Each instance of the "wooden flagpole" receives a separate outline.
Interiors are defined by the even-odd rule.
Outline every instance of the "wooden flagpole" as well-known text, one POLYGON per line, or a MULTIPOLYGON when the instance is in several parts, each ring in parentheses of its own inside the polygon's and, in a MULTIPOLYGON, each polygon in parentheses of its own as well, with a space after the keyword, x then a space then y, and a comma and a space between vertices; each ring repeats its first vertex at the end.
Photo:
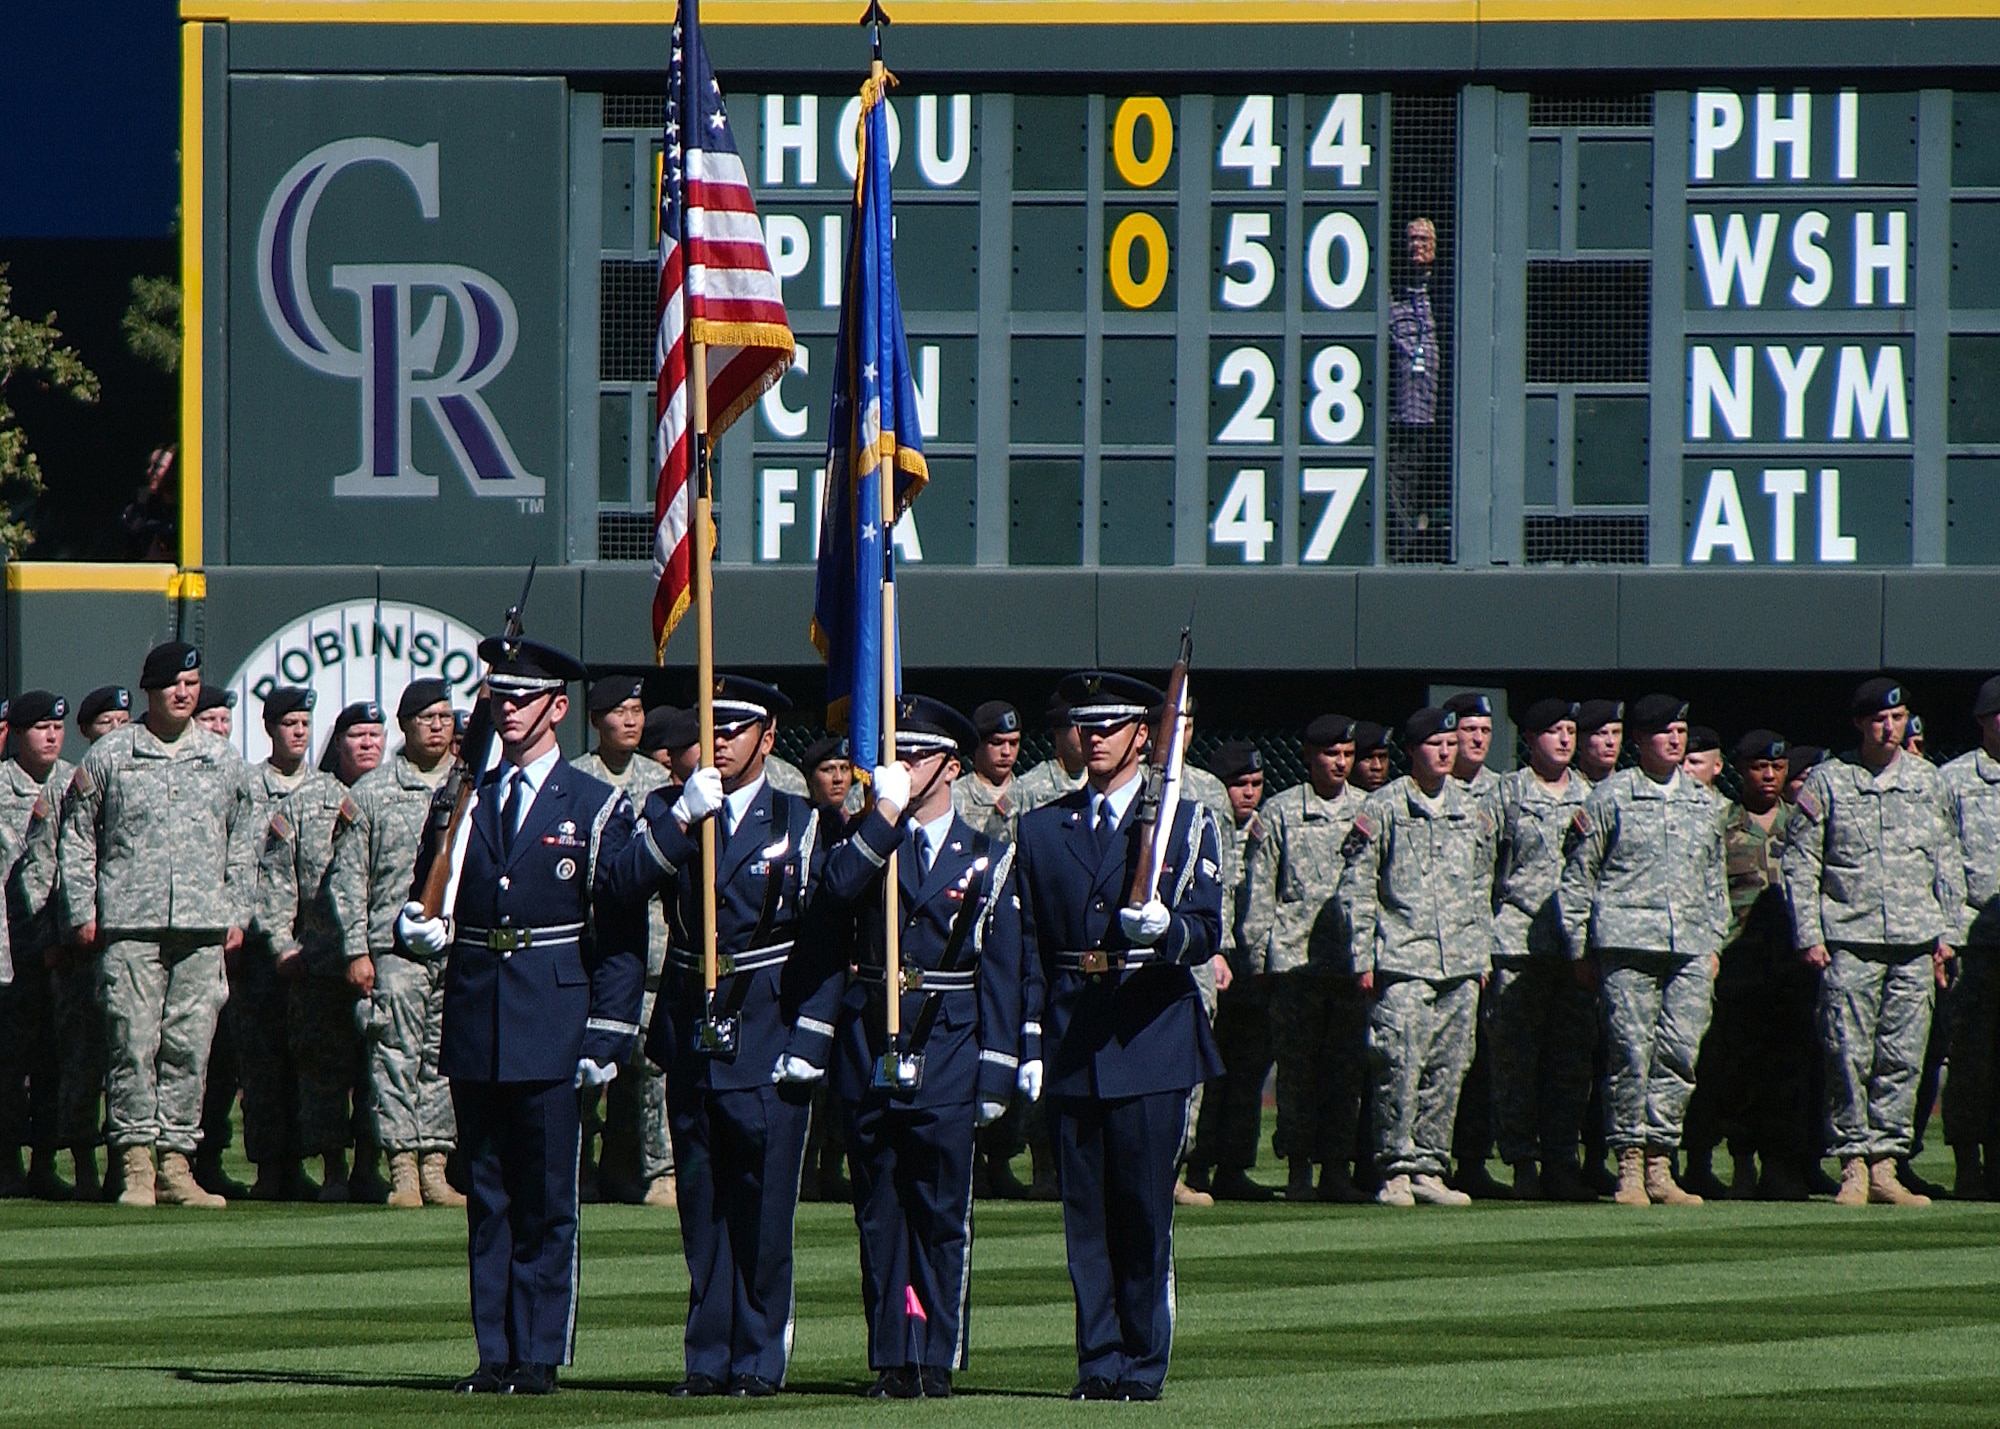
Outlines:
MULTIPOLYGON (((707 344, 692 341, 690 408, 694 483, 692 580, 697 630, 697 696, 700 766, 711 767, 715 764, 714 686, 715 682, 711 535, 714 521, 708 445, 707 344)), ((700 833, 703 928, 702 970, 707 1003, 712 1004, 718 983, 717 899, 716 886, 718 815, 702 822, 700 833)))
MULTIPOLYGON (((881 687, 880 746, 884 764, 896 761, 897 671, 897 615, 892 534, 895 518, 895 467, 892 460, 878 467, 883 571, 881 594, 881 687)), ((886 860, 883 894, 884 915, 885 1023, 892 1056, 901 1031, 900 898, 898 853, 893 849, 886 860)), ((880 54, 880 28, 875 29, 871 76, 880 103, 885 102, 886 69, 880 54)), ((859 122, 866 126, 865 112, 859 122)))

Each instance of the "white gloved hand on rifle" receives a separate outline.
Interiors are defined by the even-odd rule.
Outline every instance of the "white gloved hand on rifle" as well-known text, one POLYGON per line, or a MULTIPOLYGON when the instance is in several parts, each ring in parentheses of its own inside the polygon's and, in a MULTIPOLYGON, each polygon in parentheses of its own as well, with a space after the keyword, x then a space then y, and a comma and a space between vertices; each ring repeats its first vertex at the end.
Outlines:
POLYGON ((1140 907, 1128 907, 1120 910, 1120 923, 1127 939, 1135 945, 1150 946, 1158 942, 1170 926, 1171 916, 1165 905, 1155 897, 1140 907))
POLYGON ((426 918, 422 903, 413 900, 405 904, 397 919, 396 931, 406 945, 414 951, 433 956, 442 951, 450 941, 448 921, 444 917, 426 918))

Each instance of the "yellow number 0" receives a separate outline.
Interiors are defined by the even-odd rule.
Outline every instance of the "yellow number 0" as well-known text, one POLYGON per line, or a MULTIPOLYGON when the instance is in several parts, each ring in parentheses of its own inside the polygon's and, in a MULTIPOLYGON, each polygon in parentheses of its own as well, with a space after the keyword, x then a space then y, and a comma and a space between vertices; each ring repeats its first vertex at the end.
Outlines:
POLYGON ((1113 155, 1117 172, 1131 187, 1151 187, 1165 174, 1172 157, 1173 135, 1171 115, 1164 101, 1156 96, 1137 96, 1123 100, 1115 120, 1113 135, 1113 155), (1143 161, 1137 156, 1135 143, 1137 122, 1143 118, 1150 123, 1151 151, 1143 161))
POLYGON ((1128 308, 1143 309, 1152 305, 1162 294, 1169 274, 1169 246, 1165 231, 1158 218, 1144 211, 1128 212, 1119 222, 1110 241, 1108 259, 1109 277, 1114 294, 1128 308), (1144 270, 1138 276, 1133 273, 1133 247, 1141 243, 1145 250, 1144 270))

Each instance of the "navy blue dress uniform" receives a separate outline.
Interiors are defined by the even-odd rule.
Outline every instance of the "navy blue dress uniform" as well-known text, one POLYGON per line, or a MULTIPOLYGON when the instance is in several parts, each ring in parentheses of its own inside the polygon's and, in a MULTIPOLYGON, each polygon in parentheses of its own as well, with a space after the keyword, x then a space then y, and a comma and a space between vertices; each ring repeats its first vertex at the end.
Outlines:
MULTIPOLYGON (((470 818, 461 826, 443 996, 440 1071, 449 1079, 466 1173, 471 1302, 482 1371, 459 1385, 464 1391, 522 1387, 513 1373, 493 1384, 503 1368, 540 1374, 534 1393, 553 1387, 553 1367, 571 1362, 577 1304, 577 1187, 580 1147, 578 1079, 583 1061, 607 1068, 625 1061, 635 1040, 645 969, 644 907, 617 906, 603 893, 603 870, 633 841, 634 815, 623 794, 553 756, 531 798, 509 809, 515 766, 504 762, 481 776, 470 818)), ((494 693, 554 692, 584 673, 571 657, 531 641, 491 639, 479 648, 494 693)))
MULTIPOLYGON (((927 860, 908 818, 894 826, 872 809, 827 857, 810 954, 823 987, 840 988, 849 948, 855 953, 856 974, 839 999, 831 1078, 842 1110, 859 1238, 870 1367, 883 1375, 873 1392, 884 1398, 950 1394, 950 1373, 965 1366, 974 1147, 980 1104, 1003 1110, 1016 1088, 1024 993, 1019 911, 1011 844, 983 834, 947 807, 943 831, 927 860), (886 1029, 882 880, 893 851, 899 883, 900 1035, 894 1051, 915 1074, 902 1080, 877 1074, 891 1048, 886 1029)), ((899 758, 921 757, 944 749, 964 761, 979 738, 970 720, 939 701, 909 695, 900 702, 896 740, 899 758)))
MULTIPOLYGON (((819 815, 807 799, 782 793, 763 779, 732 827, 719 827, 716 878, 718 985, 712 1009, 703 986, 699 827, 684 831, 672 814, 676 790, 654 791, 642 811, 638 836, 611 872, 619 898, 665 896, 671 944, 646 1043, 647 1057, 666 1070, 669 1129, 676 1165, 678 1210, 690 1280, 690 1301, 684 1343, 687 1376, 674 1390, 681 1396, 773 1394, 783 1384, 793 1337, 793 1227, 809 1117, 811 1084, 774 1082, 774 1067, 787 1056, 825 1069, 834 1033, 829 1016, 804 1012, 801 971, 789 958, 824 862, 819 815), (734 1021, 733 1056, 697 1046, 703 1023, 709 1019, 734 1021)), ((718 730, 772 722, 791 702, 770 685, 727 674, 718 678, 714 706, 718 730)))
MULTIPOLYGON (((1191 798, 1179 802, 1157 889, 1171 916, 1166 930, 1151 947, 1133 944, 1119 918, 1139 855, 1138 797, 1128 797, 1114 827, 1099 830, 1099 794, 1089 784, 1020 820, 1015 872, 1022 904, 1022 936, 1029 967, 1027 1021, 1043 1027, 1069 1264, 1077 1306, 1078 1381, 1073 1398, 1156 1399, 1167 1371, 1173 1325, 1172 1198, 1190 1090, 1223 1071, 1191 970, 1223 948, 1217 839, 1206 812, 1191 798)), ((1164 698, 1156 688, 1121 675, 1091 672, 1066 677, 1061 688, 1079 727, 1113 728, 1145 718, 1164 698)))

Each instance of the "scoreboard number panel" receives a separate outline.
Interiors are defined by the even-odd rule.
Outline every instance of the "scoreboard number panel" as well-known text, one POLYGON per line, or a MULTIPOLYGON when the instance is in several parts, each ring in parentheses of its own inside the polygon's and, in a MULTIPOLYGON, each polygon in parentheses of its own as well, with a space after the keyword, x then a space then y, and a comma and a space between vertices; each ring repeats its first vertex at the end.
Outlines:
MULTIPOLYGON (((927 453, 952 474, 950 501, 919 501, 897 537, 905 562, 972 563, 979 544, 966 533, 1001 526, 1008 564, 1162 565, 1189 558, 1187 523, 1199 522, 1208 564, 1346 566, 1374 560, 1384 350, 1379 334, 1387 243, 1381 185, 1388 161, 1384 94, 1360 91, 1191 94, 917 94, 903 88, 889 96, 899 278, 927 453), (1186 415, 1189 350, 1206 354, 1206 421, 1186 415), (982 420, 981 401, 1007 404, 982 420)), ((799 340, 798 364, 762 401, 751 429, 756 562, 810 562, 854 167, 852 94, 745 94, 732 105, 770 251, 799 340)))

